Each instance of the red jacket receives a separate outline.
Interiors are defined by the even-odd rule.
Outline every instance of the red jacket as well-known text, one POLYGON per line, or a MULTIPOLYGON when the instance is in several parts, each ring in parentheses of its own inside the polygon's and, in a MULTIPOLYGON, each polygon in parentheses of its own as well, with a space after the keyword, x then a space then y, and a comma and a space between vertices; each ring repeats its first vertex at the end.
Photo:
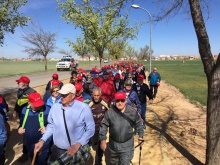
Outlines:
POLYGON ((101 83, 102 85, 103 79, 99 77, 100 78, 94 78, 93 81, 97 87, 100 87, 101 83))
POLYGON ((100 84, 101 91, 102 89, 102 94, 101 98, 105 100, 109 103, 111 103, 113 101, 115 93, 116 93, 116 88, 115 90, 114 82, 111 80, 106 80, 108 81, 103 81, 101 85, 100 84))

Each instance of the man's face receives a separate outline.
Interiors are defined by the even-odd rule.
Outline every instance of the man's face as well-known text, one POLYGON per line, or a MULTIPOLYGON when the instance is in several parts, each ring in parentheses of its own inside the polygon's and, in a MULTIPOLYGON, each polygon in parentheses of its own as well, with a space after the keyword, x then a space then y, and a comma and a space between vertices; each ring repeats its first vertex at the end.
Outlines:
POLYGON ((23 82, 19 82, 18 85, 19 90, 20 89, 24 89, 26 86, 23 82))
POLYGON ((128 92, 129 91, 131 90, 132 86, 127 84, 126 83, 125 88, 128 92))
POLYGON ((137 72, 140 72, 141 71, 141 67, 138 67, 137 72))
POLYGON ((34 107, 29 101, 29 103, 33 112, 39 112, 41 110, 42 106, 38 107, 34 107))
POLYGON ((143 80, 137 80, 138 84, 141 84, 139 85, 143 84, 143 80))
POLYGON ((71 93, 67 94, 64 94, 66 95, 61 94, 61 98, 62 104, 65 108, 66 107, 72 103, 75 97, 75 94, 71 93))
POLYGON ((96 74, 96 78, 99 78, 99 74, 96 74))
POLYGON ((106 80, 108 80, 108 75, 103 75, 103 79, 106 80))
POLYGON ((153 72, 157 72, 157 69, 155 68, 154 67, 153 72))
POLYGON ((92 94, 94 102, 98 102, 99 101, 101 96, 100 91, 97 90, 98 91, 94 90, 96 91, 93 91, 93 96, 92 94))
POLYGON ((125 109, 126 103, 126 99, 119 99, 121 100, 116 100, 116 107, 121 111, 123 111, 125 109))

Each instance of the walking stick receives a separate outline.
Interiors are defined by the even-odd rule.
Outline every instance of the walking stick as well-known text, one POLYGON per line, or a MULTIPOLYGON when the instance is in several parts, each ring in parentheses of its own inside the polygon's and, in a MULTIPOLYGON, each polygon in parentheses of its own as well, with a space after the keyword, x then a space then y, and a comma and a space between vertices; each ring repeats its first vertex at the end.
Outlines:
POLYGON ((140 165, 141 161, 141 156, 142 146, 140 146, 139 159, 139 165, 140 165))
POLYGON ((37 153, 38 152, 34 152, 34 155, 32 160, 31 165, 34 165, 35 163, 35 161, 37 153))

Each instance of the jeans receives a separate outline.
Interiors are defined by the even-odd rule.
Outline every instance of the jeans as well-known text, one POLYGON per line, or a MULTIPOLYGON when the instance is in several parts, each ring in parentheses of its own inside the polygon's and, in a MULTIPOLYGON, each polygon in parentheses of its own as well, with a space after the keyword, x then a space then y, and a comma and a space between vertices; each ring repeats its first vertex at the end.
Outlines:
POLYGON ((144 121, 145 123, 146 115, 146 103, 142 103, 144 104, 141 104, 141 117, 144 121))

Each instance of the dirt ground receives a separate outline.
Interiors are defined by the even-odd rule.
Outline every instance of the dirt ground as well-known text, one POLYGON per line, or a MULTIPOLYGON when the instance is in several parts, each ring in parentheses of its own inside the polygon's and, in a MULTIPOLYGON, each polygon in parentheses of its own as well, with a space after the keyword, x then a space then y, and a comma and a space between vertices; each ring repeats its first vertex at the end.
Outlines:
MULTIPOLYGON (((139 147, 135 149, 134 157, 132 161, 133 165, 138 165, 140 153, 141 153, 141 165, 188 165, 192 164, 197 165, 204 164, 205 160, 206 140, 206 116, 205 107, 191 104, 176 88, 162 81, 158 91, 157 97, 154 101, 152 105, 148 105, 147 110, 147 122, 144 139, 145 141, 141 151, 139 147)), ((22 136, 17 133, 18 123, 18 119, 13 119, 10 111, 9 116, 10 116, 9 123, 11 127, 11 134, 6 150, 6 165, 20 165, 16 160, 22 153, 22 136)), ((5 96, 12 112, 16 97, 16 93, 5 96)), ((46 86, 40 86, 35 88, 39 93, 43 94, 46 86)), ((108 164, 108 151, 103 159, 103 164, 108 164)), ((92 165, 94 160, 94 151, 92 151, 92 156, 90 160, 87 164, 92 165)), ((21 164, 27 165, 31 164, 29 159, 25 164, 21 164)), ((137 145, 137 137, 135 137, 135 145, 137 145)), ((68 80, 63 80, 64 84, 68 82, 68 80)))

